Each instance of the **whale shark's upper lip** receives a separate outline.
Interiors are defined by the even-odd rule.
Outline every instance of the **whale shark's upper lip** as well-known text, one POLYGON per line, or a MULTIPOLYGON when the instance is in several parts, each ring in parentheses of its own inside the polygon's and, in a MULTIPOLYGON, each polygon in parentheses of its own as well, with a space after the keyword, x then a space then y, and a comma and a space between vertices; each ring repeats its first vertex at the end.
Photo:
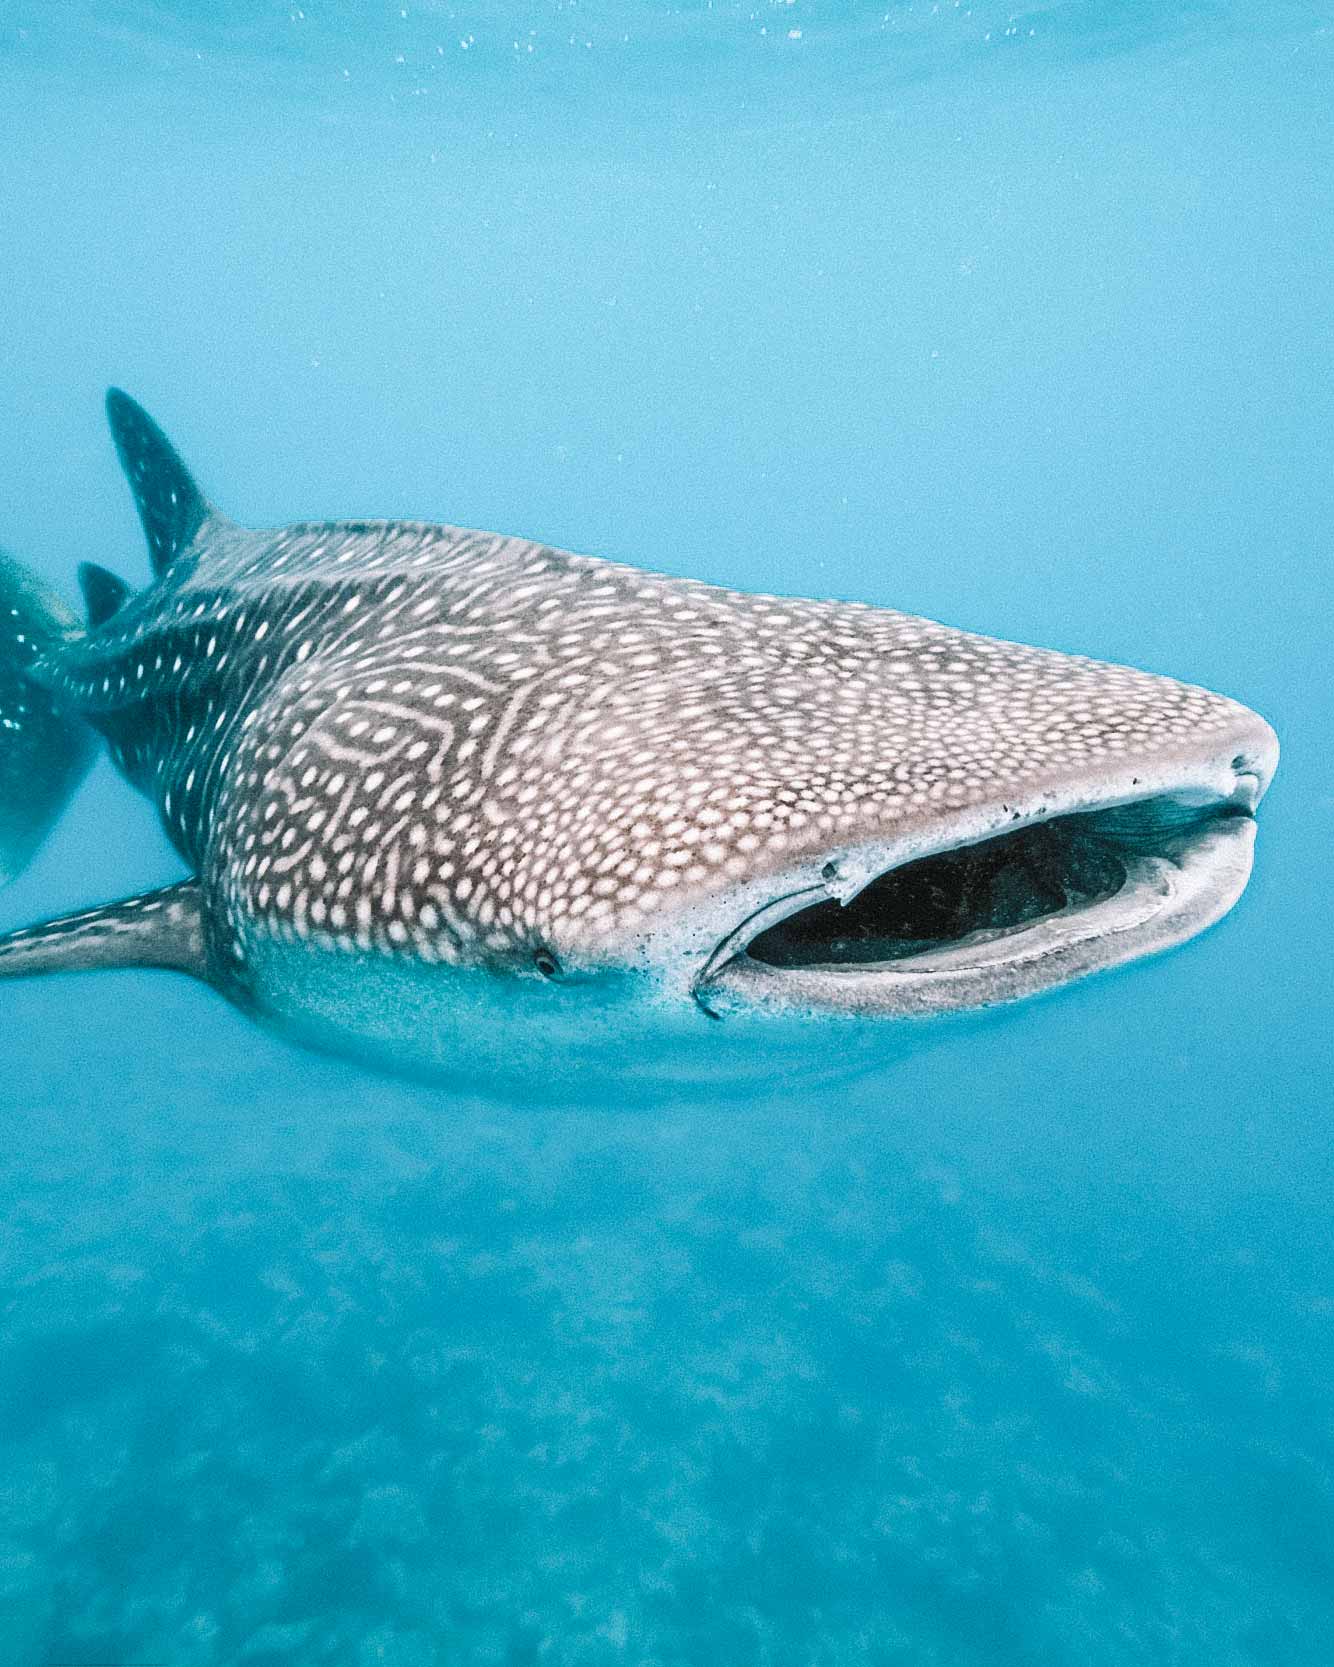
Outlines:
POLYGON ((1256 808, 1277 763, 1277 744, 1264 721, 1240 707, 1238 733, 1201 757, 1133 767, 1131 774, 1060 786, 1022 801, 976 807, 964 817, 946 817, 905 840, 829 856, 816 873, 777 888, 719 938, 694 978, 693 993, 706 1012, 715 1013, 731 997, 752 1005, 916 1014, 952 1011, 1017 998, 1178 943, 1203 929, 1233 905, 1249 878, 1256 808))

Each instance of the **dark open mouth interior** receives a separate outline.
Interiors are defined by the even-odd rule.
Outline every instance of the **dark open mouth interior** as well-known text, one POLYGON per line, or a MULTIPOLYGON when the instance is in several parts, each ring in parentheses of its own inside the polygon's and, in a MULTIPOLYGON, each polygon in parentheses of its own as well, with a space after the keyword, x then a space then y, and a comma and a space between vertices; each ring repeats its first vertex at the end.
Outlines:
POLYGON ((1124 887, 1136 863, 1148 855, 1178 860, 1205 827, 1224 815, 1246 814, 1231 806, 1189 807, 1164 796, 1096 811, 1069 814, 908 863, 881 875, 845 906, 831 899, 804 908, 758 934, 745 948, 748 955, 777 969, 893 962, 972 939, 988 939, 1014 932, 1052 915, 1086 908, 1112 897, 1124 887))

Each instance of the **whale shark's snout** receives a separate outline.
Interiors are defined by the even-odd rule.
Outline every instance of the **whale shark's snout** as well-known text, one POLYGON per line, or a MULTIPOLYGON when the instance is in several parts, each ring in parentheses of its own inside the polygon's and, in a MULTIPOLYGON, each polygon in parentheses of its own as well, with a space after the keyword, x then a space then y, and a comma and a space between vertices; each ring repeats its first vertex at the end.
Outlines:
POLYGON ((728 736, 727 773, 710 782, 703 748, 693 796, 635 824, 640 856, 628 908, 617 910, 617 888, 606 879, 590 891, 607 899, 597 930, 574 933, 562 953, 642 960, 669 993, 689 994, 714 1017, 735 1006, 839 1010, 902 1016, 955 1011, 1019 998, 1180 943, 1214 922, 1238 900, 1250 875, 1256 808, 1275 770, 1279 745, 1267 722, 1241 704, 1194 686, 1111 664, 986 639, 906 616, 829 604, 847 631, 893 632, 897 645, 844 665, 844 677, 776 684, 713 715, 728 736))

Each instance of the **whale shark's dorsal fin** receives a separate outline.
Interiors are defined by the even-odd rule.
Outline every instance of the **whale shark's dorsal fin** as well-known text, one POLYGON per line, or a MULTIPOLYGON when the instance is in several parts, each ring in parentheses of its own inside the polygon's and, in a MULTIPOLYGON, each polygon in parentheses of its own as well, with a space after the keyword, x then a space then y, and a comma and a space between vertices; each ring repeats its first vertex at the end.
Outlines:
POLYGON ((132 398, 114 387, 106 395, 106 410, 116 448, 134 495, 138 512, 147 538, 154 574, 161 574, 192 541, 203 522, 216 514, 193 480, 187 468, 155 422, 132 398))
POLYGON ((166 968, 207 979, 198 881, 192 879, 126 900, 49 921, 0 936, 0 978, 33 976, 52 972, 122 967, 166 968))
POLYGON ((89 628, 95 629, 104 624, 118 612, 130 595, 130 588, 127 583, 109 570, 95 563, 85 562, 78 567, 78 580, 84 597, 89 628))

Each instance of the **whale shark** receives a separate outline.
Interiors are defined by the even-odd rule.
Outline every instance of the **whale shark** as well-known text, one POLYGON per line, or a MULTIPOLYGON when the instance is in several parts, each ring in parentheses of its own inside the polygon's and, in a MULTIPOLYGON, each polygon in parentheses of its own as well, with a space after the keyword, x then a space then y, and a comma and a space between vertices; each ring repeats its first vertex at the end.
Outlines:
POLYGON ((1276 769, 1278 740, 1262 717, 1230 698, 1147 671, 999 640, 867 603, 752 594, 560 550, 527 538, 417 521, 304 521, 268 530, 245 529, 214 508, 147 412, 114 388, 106 399, 111 432, 147 537, 153 580, 138 592, 100 565, 82 565, 83 620, 14 560, 0 564, 0 880, 24 867, 70 798, 101 742, 124 777, 151 800, 189 875, 166 888, 16 930, 0 938, 0 977, 111 967, 164 967, 199 978, 263 1023, 303 1039, 407 1067, 438 1064, 459 1042, 454 1019, 484 988, 516 1024, 554 989, 574 1030, 608 994, 696 1026, 734 1013, 922 1017, 1006 1003, 1182 943, 1230 910, 1251 874, 1256 809, 1276 769))

